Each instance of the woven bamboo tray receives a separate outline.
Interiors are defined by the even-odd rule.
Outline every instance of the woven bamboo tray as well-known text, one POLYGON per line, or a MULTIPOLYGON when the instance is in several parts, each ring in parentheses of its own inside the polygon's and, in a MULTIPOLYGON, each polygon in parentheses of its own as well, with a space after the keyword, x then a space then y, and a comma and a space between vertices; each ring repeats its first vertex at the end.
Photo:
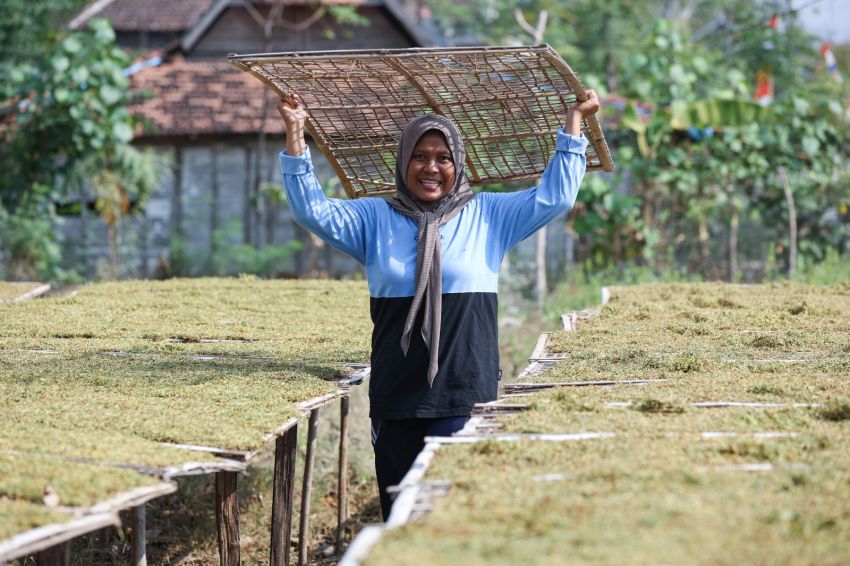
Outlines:
MULTIPOLYGON (((497 47, 339 51, 229 55, 229 62, 260 79, 286 99, 291 92, 299 94, 308 113, 307 129, 336 171, 350 198, 394 193, 395 153, 402 128, 413 118, 424 113, 437 113, 452 119, 460 128, 467 148, 466 171, 473 185, 539 177, 554 152, 555 133, 564 123, 568 106, 587 97, 575 74, 551 47, 543 45, 532 47, 497 47)), ((587 169, 611 171, 614 167, 603 133, 594 115, 582 121, 582 130, 591 142, 587 151, 587 169)))

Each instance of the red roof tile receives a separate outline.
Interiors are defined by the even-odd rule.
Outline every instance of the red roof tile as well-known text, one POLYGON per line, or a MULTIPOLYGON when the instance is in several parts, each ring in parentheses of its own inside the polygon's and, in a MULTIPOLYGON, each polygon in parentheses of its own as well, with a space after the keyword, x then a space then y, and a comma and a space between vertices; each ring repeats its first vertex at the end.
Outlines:
POLYGON ((283 134, 283 126, 275 108, 277 100, 273 92, 255 78, 235 68, 225 61, 212 60, 188 61, 179 56, 158 66, 146 69, 132 76, 133 90, 146 90, 154 96, 136 103, 130 108, 131 112, 147 119, 153 128, 153 132, 145 132, 144 136, 255 134, 262 128, 270 134, 283 134), (264 96, 270 101, 264 127, 261 122, 264 96))

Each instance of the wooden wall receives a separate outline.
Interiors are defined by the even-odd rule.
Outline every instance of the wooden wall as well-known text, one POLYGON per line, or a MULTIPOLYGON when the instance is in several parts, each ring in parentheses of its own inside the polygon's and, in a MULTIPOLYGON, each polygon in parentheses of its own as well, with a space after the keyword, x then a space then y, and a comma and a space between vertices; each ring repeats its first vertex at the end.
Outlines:
MULTIPOLYGON (((407 48, 413 46, 412 39, 390 17, 385 9, 376 7, 361 7, 357 13, 371 20, 369 26, 339 25, 327 14, 306 29, 295 32, 278 26, 274 29, 270 52, 361 49, 378 48, 407 48)), ((217 57, 230 53, 248 54, 266 51, 262 29, 244 8, 232 7, 225 10, 188 55, 189 58, 217 57)), ((314 7, 287 7, 283 13, 286 20, 296 22, 303 21, 313 13, 314 7)))
MULTIPOLYGON (((255 139, 226 141, 214 140, 156 146, 158 151, 170 156, 171 167, 163 173, 160 184, 141 213, 121 223, 121 277, 154 277, 165 266, 178 270, 174 253, 181 242, 185 258, 185 275, 221 274, 214 269, 213 255, 225 256, 227 251, 220 248, 250 243, 257 247, 300 241, 304 251, 294 254, 288 264, 280 266, 280 273, 288 276, 329 275, 335 277, 357 276, 362 270, 358 264, 340 252, 319 244, 292 220, 287 207, 272 204, 255 196, 253 173, 257 155, 255 139)), ((109 258, 105 225, 94 212, 89 211, 77 216, 65 217, 61 229, 64 241, 66 268, 79 267, 89 279, 104 276, 109 258)), ((282 185, 277 156, 284 147, 272 144, 264 156, 262 182, 282 185)), ((333 188, 339 185, 336 176, 317 148, 312 148, 317 174, 325 187, 333 188)))

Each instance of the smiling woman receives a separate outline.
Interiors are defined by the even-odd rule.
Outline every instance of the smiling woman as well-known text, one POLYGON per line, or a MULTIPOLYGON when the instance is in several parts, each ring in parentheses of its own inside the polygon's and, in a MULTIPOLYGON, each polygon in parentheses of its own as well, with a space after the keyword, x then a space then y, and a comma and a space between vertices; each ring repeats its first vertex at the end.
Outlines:
POLYGON ((435 131, 429 131, 419 139, 410 159, 406 176, 407 185, 415 198, 423 202, 436 202, 446 196, 452 188, 455 178, 455 166, 451 151, 443 135, 435 131))
POLYGON ((383 516, 387 518, 392 503, 386 488, 399 483, 421 449, 425 436, 450 435, 462 428, 475 404, 495 400, 500 376, 498 347, 497 298, 499 267, 509 249, 573 206, 585 169, 587 141, 580 133, 580 121, 600 108, 596 93, 588 90, 588 100, 569 109, 564 127, 557 133, 556 150, 537 187, 514 193, 472 193, 465 171, 466 153, 458 126, 444 116, 428 114, 413 119, 402 132, 397 153, 395 174, 396 196, 390 199, 367 198, 345 201, 326 198, 313 173, 313 166, 303 135, 306 112, 296 94, 277 107, 287 127, 287 149, 280 158, 288 202, 295 220, 332 246, 352 256, 367 269, 373 323, 370 384, 369 388, 372 435, 383 516))

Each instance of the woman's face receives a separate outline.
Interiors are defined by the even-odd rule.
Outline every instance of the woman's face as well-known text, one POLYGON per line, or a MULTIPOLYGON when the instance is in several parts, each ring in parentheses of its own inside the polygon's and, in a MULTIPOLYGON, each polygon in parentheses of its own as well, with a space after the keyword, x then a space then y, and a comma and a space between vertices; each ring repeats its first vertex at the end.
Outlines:
POLYGON ((423 202, 437 202, 450 192, 454 184, 455 174, 455 166, 452 154, 444 137, 440 132, 430 131, 421 136, 414 149, 409 162, 406 177, 406 183, 414 198, 423 202))

